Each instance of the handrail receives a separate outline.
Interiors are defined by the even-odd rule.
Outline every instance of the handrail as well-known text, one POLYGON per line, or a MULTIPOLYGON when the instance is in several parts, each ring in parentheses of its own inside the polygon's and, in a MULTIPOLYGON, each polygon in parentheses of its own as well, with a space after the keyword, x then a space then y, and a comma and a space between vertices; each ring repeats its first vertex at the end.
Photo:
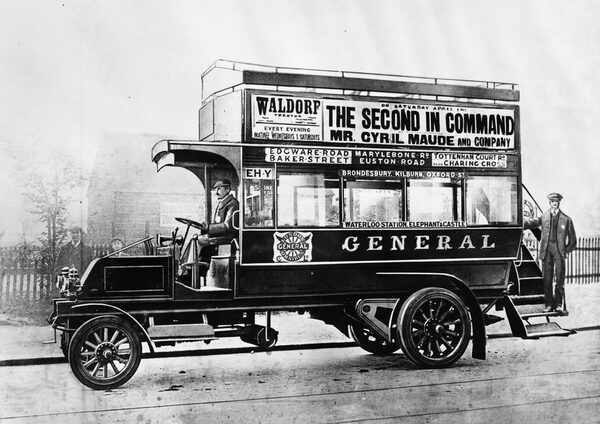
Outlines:
POLYGON ((244 66, 262 68, 260 69, 270 70, 275 73, 279 73, 283 71, 287 71, 334 74, 343 78, 349 78, 353 75, 411 79, 431 82, 435 84, 446 83, 466 83, 485 84, 487 88, 496 89, 503 86, 507 86, 514 90, 518 84, 509 82, 469 79, 429 77, 416 76, 386 73, 378 73, 359 71, 346 71, 326 69, 291 67, 285 67, 259 64, 248 62, 236 61, 225 59, 219 59, 214 62, 201 74, 202 79, 212 70, 219 67, 236 71, 241 71, 245 69, 244 66))
POLYGON ((533 201, 540 212, 543 212, 543 210, 539 205, 534 197, 523 183, 522 186, 525 190, 529 196, 533 201))
POLYGON ((102 257, 105 258, 110 257, 115 255, 131 247, 135 246, 139 244, 145 243, 155 238, 152 236, 150 236, 143 239, 139 240, 124 247, 114 252, 112 252, 102 257))

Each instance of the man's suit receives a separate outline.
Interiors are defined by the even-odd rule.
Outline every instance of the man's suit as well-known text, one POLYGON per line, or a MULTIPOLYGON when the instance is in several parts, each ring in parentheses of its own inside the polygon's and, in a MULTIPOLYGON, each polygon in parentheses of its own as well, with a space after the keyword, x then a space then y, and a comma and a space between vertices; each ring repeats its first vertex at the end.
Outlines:
POLYGON ((63 267, 75 267, 79 272, 80 277, 84 273, 93 258, 93 253, 91 247, 84 245, 82 241, 76 246, 70 242, 61 247, 56 264, 56 273, 60 272, 63 267))
POLYGON ((546 306, 551 307, 553 309, 558 306, 566 311, 566 306, 564 289, 565 269, 565 256, 576 248, 576 236, 572 220, 559 209, 555 217, 550 210, 538 218, 526 221, 525 228, 537 227, 541 227, 541 237, 539 255, 543 262, 543 267, 545 300, 546 306), (556 298, 552 293, 552 285, 555 271, 556 269, 556 298))
POLYGON ((213 222, 209 225, 208 232, 208 237, 229 237, 233 238, 237 232, 233 227, 234 213, 239 210, 239 203, 230 193, 227 196, 220 200, 215 211, 213 222))

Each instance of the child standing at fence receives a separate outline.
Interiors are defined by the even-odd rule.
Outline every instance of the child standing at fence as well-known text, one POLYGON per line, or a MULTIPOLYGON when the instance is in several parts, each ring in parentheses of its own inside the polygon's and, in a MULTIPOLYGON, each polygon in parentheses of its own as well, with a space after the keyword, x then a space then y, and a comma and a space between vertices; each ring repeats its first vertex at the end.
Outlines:
POLYGON ((559 209, 563 196, 558 193, 552 193, 547 196, 551 208, 539 218, 525 220, 525 228, 532 228, 541 227, 542 231, 539 256, 543 262, 543 269, 545 304, 544 312, 556 311, 560 313, 567 312, 564 286, 565 272, 565 256, 574 250, 577 242, 574 227, 571 219, 559 209), (556 295, 553 294, 553 280, 556 273, 556 295))

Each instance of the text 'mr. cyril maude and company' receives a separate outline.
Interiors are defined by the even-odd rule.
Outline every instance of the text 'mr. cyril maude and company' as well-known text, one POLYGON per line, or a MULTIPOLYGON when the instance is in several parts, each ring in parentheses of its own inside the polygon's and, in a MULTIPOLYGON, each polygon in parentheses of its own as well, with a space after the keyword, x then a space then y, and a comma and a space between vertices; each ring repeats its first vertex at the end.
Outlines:
POLYGON ((252 120, 251 137, 256 140, 307 142, 340 142, 361 145, 397 145, 401 147, 426 148, 461 148, 505 150, 515 149, 515 114, 513 108, 456 106, 426 103, 379 102, 376 101, 301 97, 289 95, 272 95, 252 94, 252 120))

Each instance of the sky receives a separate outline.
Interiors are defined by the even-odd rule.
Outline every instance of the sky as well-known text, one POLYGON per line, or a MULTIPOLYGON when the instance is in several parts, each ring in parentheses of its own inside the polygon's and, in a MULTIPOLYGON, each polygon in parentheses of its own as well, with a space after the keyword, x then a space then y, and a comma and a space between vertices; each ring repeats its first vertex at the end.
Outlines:
MULTIPOLYGON (((557 191, 564 195, 563 210, 572 217, 579 236, 600 236, 600 155, 596 143, 600 107, 595 95, 600 85, 600 25, 600 2, 593 0, 545 1, 322 1, 151 1, 146 0, 70 1, 4 0, 0 4, 0 153, 5 164, 24 152, 43 157, 53 150, 62 149, 85 167, 90 168, 108 133, 169 135, 174 138, 198 139, 197 113, 201 102, 201 73, 218 58, 270 65, 451 78, 517 82, 521 95, 521 132, 524 182, 544 207, 546 193, 557 191)), ((20 170, 0 169, 0 198, 8 200, 0 213, 0 228, 20 228, 27 202, 19 197, 20 170)))

